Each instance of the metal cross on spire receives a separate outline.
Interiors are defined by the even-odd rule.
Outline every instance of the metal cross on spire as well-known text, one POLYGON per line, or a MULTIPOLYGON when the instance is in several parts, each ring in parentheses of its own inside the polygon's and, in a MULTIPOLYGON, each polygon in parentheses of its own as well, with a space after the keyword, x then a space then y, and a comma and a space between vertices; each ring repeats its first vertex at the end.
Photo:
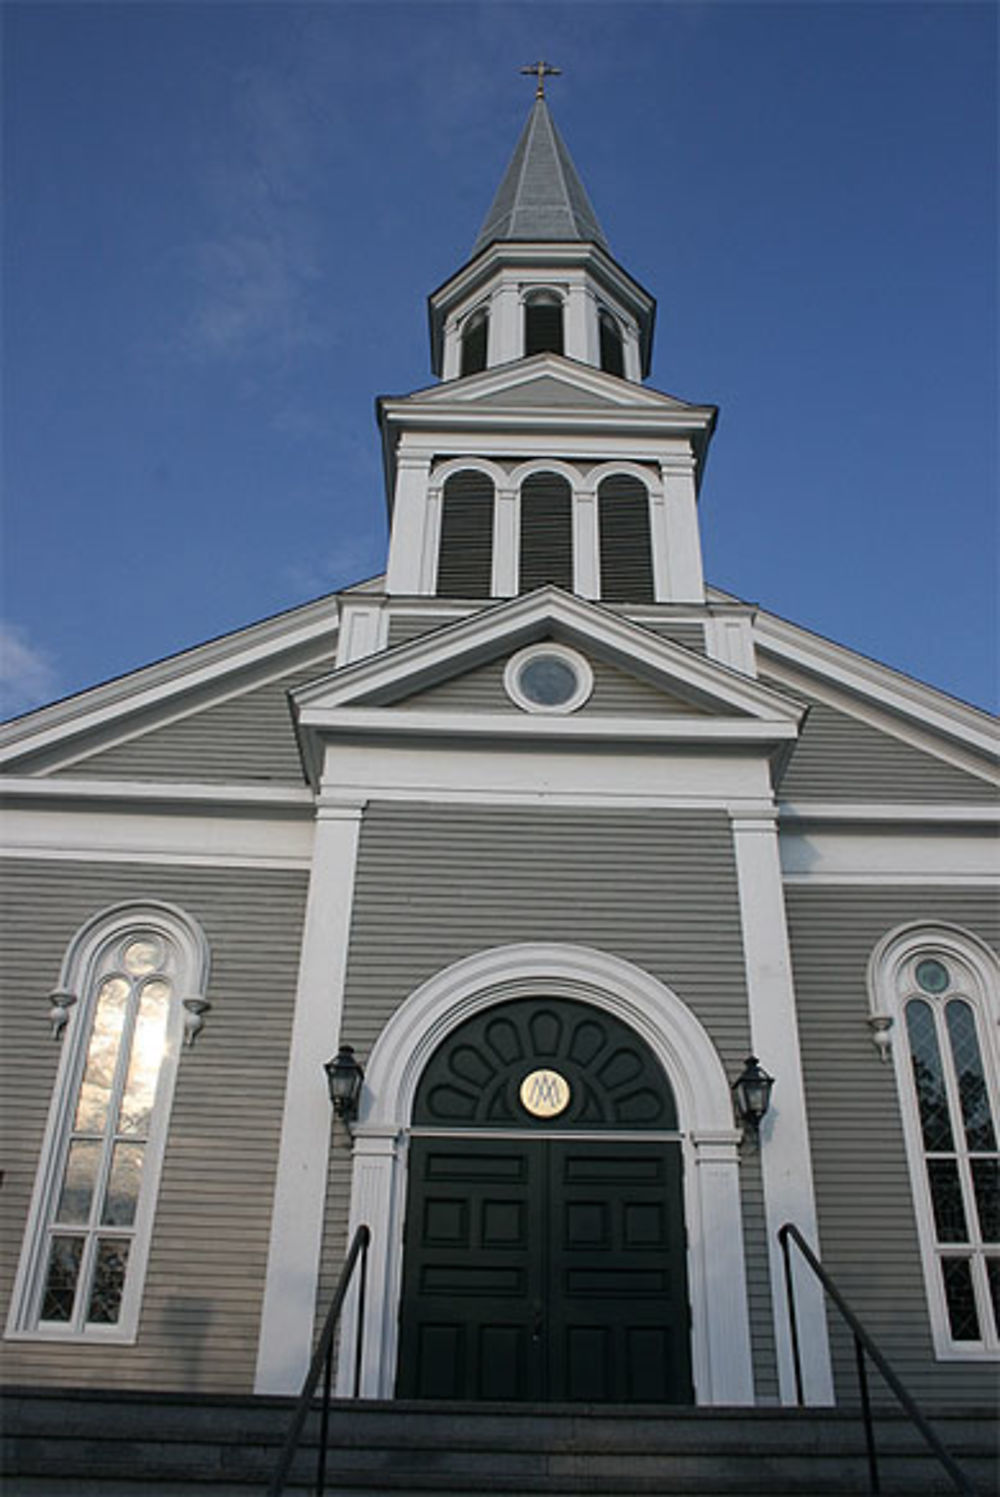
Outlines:
POLYGON ((556 76, 561 75, 561 70, 549 64, 542 59, 533 64, 524 66, 520 70, 522 74, 533 75, 537 78, 535 98, 544 100, 545 94, 544 79, 548 76, 556 76))

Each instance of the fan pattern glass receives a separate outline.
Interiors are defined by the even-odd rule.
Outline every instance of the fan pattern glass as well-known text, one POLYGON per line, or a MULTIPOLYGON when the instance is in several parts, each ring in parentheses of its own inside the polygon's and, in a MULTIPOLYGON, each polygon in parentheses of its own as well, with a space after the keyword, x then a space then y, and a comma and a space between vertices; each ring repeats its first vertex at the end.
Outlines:
POLYGON ((976 1008, 967 995, 973 989, 959 963, 928 953, 913 963, 904 978, 905 1020, 914 1093, 920 1127, 942 1292, 952 1342, 997 1347, 1000 1342, 1000 1157, 997 1150, 996 1108, 981 1045, 976 1008))
POLYGON ((162 1064, 166 1053, 172 982, 173 953, 158 935, 145 933, 118 940, 105 951, 95 974, 85 1059, 73 1110, 73 1124, 62 1159, 61 1185, 51 1226, 39 1310, 39 1322, 77 1327, 117 1325, 125 1291, 128 1260, 141 1199, 144 1163, 162 1064))

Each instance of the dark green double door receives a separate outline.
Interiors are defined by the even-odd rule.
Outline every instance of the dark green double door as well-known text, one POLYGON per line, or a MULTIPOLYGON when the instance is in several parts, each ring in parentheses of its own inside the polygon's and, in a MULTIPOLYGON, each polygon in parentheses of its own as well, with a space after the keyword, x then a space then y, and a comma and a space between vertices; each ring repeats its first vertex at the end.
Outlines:
POLYGON ((679 1143, 537 1139, 417 1139, 411 1145, 397 1388, 397 1397, 470 1399, 689 1403, 692 1397, 679 1143))

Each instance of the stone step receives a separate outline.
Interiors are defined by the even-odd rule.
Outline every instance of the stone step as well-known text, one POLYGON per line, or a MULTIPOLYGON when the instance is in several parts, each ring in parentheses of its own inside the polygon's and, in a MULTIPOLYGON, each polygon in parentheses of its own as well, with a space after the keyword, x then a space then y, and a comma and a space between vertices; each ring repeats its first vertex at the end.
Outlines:
MULTIPOLYGON (((730 1497, 734 1494, 803 1497, 862 1492, 868 1488, 863 1432, 857 1414, 846 1410, 696 1409, 623 1406, 337 1402, 331 1408, 327 1490, 331 1497, 393 1492, 509 1497, 548 1493, 579 1497, 638 1497, 645 1493, 730 1497)), ((286 1399, 187 1398, 101 1392, 21 1392, 5 1397, 6 1497, 98 1497, 128 1497, 140 1491, 153 1497, 263 1497, 288 1427, 293 1402, 286 1399)), ((877 1436, 884 1493, 927 1494, 953 1491, 950 1481, 906 1420, 879 1414, 877 1436)), ((938 1431, 980 1492, 995 1491, 995 1426, 988 1415, 967 1411, 938 1418, 938 1431)), ((312 1415, 291 1473, 289 1492, 308 1490, 315 1480, 318 1417, 312 1415)))

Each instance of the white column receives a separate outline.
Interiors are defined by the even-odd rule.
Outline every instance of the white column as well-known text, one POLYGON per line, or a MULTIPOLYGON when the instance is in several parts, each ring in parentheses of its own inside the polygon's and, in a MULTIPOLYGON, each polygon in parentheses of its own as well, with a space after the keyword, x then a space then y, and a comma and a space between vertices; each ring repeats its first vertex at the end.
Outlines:
MULTIPOLYGON (((367 1224, 371 1232, 367 1272, 367 1291, 362 1340, 361 1396, 369 1398, 392 1398, 396 1355, 397 1315, 401 1261, 401 1224, 398 1220, 400 1131, 395 1127, 360 1127, 355 1134, 351 1205, 347 1242, 352 1242, 359 1225, 367 1224)), ((352 1396, 357 1328, 357 1295, 352 1292, 344 1310, 336 1382, 337 1396, 352 1396)))
POLYGON ((446 323, 443 333, 442 381, 458 378, 460 369, 461 341, 459 336, 457 319, 449 318, 446 323))
POLYGON ((488 340, 488 367, 509 362, 522 356, 523 350, 523 334, 522 330, 523 310, 517 284, 509 283, 498 287, 491 300, 488 340))
POLYGON ((600 596, 599 540, 597 497, 594 488, 573 489, 573 542, 574 592, 581 597, 596 599, 600 596))
POLYGON ((262 1394, 298 1393, 310 1361, 325 1211, 332 1116, 324 1065, 337 1051, 340 1034, 358 839, 363 803, 343 803, 322 792, 317 807, 313 862, 303 931, 258 1350, 255 1392, 262 1394))
POLYGON ((421 586, 422 561, 425 553, 425 534, 427 514, 427 491, 431 456, 401 452, 397 459, 397 471, 386 583, 386 592, 393 594, 414 595, 431 590, 421 586))
POLYGON ((584 284, 570 284, 564 306, 564 351, 567 356, 595 367, 600 366, 596 338, 596 311, 594 301, 584 284))
MULTIPOLYGON (((733 826, 753 1053, 776 1079, 769 1111, 760 1129, 761 1164, 781 1402, 795 1403, 794 1373, 782 1257, 776 1233, 784 1221, 794 1222, 819 1256, 818 1229, 795 999, 782 886, 775 814, 772 809, 758 816, 733 819, 733 826)), ((812 1406, 833 1404, 834 1394, 823 1292, 816 1278, 799 1260, 794 1278, 805 1401, 812 1406)))
POLYGON ((755 1394, 743 1239, 741 1229, 738 1134, 692 1133, 697 1175, 698 1215, 689 1210, 688 1230, 692 1256, 692 1279, 696 1271, 701 1281, 699 1293, 692 1292, 692 1313, 705 1319, 693 1344, 700 1349, 694 1369, 699 1404, 753 1406, 755 1394))
POLYGON ((704 602, 704 587, 695 484, 695 465, 693 456, 678 456, 666 460, 661 464, 665 509, 665 533, 663 537, 667 593, 664 597, 657 596, 657 601, 686 602, 704 602))
POLYGON ((638 383, 642 381, 641 355, 638 332, 632 325, 625 326, 623 344, 625 377, 629 380, 638 383))
POLYGON ((498 486, 495 492, 492 575, 491 590, 494 597, 512 597, 517 595, 519 583, 518 577, 520 514, 517 490, 498 486))

